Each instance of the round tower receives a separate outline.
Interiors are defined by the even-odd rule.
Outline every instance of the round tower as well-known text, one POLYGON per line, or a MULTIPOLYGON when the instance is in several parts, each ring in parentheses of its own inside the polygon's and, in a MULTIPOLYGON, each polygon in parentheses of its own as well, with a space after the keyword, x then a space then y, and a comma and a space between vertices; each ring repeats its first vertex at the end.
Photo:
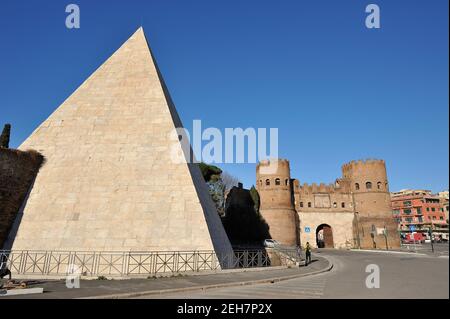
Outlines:
POLYGON ((360 160, 358 161, 353 161, 342 166, 343 177, 350 181, 350 188, 353 194, 355 209, 361 216, 372 217, 391 217, 392 215, 390 195, 385 163, 383 160, 360 160))
POLYGON ((260 198, 260 212, 269 226, 269 232, 272 238, 283 244, 292 246, 298 244, 296 221, 296 212, 294 207, 292 185, 290 175, 290 168, 288 160, 280 159, 275 160, 264 160, 257 164, 256 171, 256 185, 260 198))
POLYGON ((387 228, 388 240, 388 248, 399 247, 400 242, 398 237, 397 226, 392 216, 392 211, 390 194, 385 162, 382 160, 371 159, 363 160, 353 161, 342 166, 343 177, 350 182, 350 187, 353 197, 355 216, 355 234, 359 246, 365 248, 386 248, 385 237, 383 231, 387 228))

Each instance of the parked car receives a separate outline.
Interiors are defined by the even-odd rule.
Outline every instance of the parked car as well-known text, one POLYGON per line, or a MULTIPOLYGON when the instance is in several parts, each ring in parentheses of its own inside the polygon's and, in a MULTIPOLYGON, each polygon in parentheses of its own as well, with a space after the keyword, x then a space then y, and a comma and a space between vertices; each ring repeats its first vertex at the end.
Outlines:
POLYGON ((419 244, 424 243, 425 240, 414 240, 414 238, 405 238, 407 239, 403 239, 403 244, 419 244))
POLYGON ((277 240, 269 239, 265 239, 263 243, 264 247, 272 248, 279 245, 279 242, 275 241, 277 240))

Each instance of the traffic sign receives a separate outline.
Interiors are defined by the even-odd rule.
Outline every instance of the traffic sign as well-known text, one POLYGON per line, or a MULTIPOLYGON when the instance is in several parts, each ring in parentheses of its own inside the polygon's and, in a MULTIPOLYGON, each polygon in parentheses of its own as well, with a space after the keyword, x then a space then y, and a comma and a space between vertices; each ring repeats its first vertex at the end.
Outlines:
POLYGON ((414 232, 416 229, 414 225, 410 225, 409 228, 411 232, 414 232))

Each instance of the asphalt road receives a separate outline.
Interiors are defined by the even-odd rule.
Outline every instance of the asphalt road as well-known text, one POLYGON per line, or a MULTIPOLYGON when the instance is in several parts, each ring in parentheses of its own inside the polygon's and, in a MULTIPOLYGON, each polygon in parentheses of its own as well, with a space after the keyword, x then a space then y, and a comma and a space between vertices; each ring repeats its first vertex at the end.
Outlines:
POLYGON ((212 289, 204 292, 193 292, 141 297, 142 298, 168 298, 191 299, 216 298, 224 299, 237 298, 267 299, 286 298, 290 299, 325 298, 443 298, 449 298, 449 270, 448 245, 441 245, 438 253, 433 254, 423 246, 420 254, 402 253, 329 250, 325 250, 315 253, 330 258, 334 265, 332 271, 321 274, 274 283, 249 286, 212 289), (366 277, 372 274, 365 271, 368 265, 377 265, 379 270, 379 288, 367 288, 366 283, 366 277))

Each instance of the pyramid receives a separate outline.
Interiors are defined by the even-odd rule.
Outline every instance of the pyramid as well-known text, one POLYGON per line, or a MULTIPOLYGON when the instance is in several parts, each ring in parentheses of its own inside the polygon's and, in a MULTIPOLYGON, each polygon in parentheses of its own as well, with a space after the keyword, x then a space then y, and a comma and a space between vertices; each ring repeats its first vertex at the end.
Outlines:
POLYGON ((171 159, 171 148, 182 152, 181 142, 170 138, 175 128, 182 125, 147 42, 141 27, 25 140, 20 149, 35 149, 45 156, 46 161, 40 171, 17 219, 12 238, 12 250, 119 251, 178 251, 211 250, 221 254, 232 252, 231 246, 197 164, 177 163, 171 159))

